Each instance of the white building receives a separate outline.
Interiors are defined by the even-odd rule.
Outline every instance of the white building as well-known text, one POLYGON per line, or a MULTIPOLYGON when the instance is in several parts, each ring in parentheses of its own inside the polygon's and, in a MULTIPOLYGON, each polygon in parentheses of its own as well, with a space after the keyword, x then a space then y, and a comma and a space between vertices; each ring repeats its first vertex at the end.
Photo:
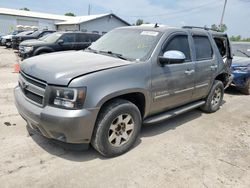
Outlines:
POLYGON ((66 21, 62 22, 56 23, 58 31, 59 30, 77 30, 87 32, 91 32, 95 33, 104 34, 113 29, 119 27, 125 26, 129 26, 130 24, 113 14, 102 14, 98 15, 82 16, 75 17, 71 20, 66 21))
POLYGON ((4 8, 0 8, 0 34, 7 34, 16 29, 16 25, 30 26, 34 26, 41 30, 43 29, 56 30, 56 29, 61 30, 75 30, 91 32, 102 34, 107 32, 117 27, 128 26, 130 24, 113 14, 102 14, 98 15, 80 16, 74 17, 59 15, 36 12, 4 8))

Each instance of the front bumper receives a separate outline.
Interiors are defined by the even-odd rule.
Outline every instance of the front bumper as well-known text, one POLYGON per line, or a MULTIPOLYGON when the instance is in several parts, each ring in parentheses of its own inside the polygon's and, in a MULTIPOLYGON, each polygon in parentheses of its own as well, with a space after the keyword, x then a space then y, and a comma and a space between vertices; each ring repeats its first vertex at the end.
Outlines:
POLYGON ((244 88, 246 85, 247 79, 249 79, 250 77, 250 72, 244 72, 234 71, 231 73, 235 76, 234 77, 232 84, 237 87, 240 88, 244 88))
POLYGON ((21 116, 26 120, 29 127, 38 131, 45 137, 50 138, 69 143, 79 144, 82 143, 90 143, 92 134, 94 128, 95 122, 99 109, 92 109, 70 110, 62 109, 49 106, 42 108, 34 104, 27 99, 22 92, 21 88, 18 85, 14 90, 15 104, 21 116))

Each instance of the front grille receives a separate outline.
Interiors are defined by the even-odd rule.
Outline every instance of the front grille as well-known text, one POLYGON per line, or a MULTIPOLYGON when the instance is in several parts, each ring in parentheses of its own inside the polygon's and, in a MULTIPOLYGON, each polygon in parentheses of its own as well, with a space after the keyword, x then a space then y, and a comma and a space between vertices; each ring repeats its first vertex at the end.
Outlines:
POLYGON ((19 75, 19 85, 23 92, 26 97, 32 101, 40 105, 43 105, 45 92, 46 84, 47 86, 46 82, 39 80, 28 75, 22 72, 19 75))
POLYGON ((19 46, 19 51, 20 53, 24 53, 24 47, 23 46, 19 46))

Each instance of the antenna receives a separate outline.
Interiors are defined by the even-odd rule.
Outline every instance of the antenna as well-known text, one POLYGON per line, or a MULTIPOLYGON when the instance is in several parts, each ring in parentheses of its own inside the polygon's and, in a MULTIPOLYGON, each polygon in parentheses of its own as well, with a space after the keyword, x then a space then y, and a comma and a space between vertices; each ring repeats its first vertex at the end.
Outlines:
POLYGON ((159 26, 157 22, 154 26, 154 28, 158 28, 159 26))

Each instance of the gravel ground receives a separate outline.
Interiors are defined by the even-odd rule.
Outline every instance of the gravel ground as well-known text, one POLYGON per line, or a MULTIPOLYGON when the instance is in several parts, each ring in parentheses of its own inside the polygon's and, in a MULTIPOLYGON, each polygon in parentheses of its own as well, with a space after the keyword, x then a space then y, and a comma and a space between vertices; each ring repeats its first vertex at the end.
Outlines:
POLYGON ((223 107, 215 114, 204 114, 197 109, 160 124, 144 127, 139 140, 133 149, 124 155, 110 159, 104 158, 91 148, 86 151, 72 151, 56 144, 38 135, 28 134, 25 121, 19 116, 13 102, 13 89, 17 82, 17 73, 13 73, 13 64, 19 61, 15 53, 11 50, 0 47, 0 152, 0 187, 97 187, 204 187, 250 187, 250 97, 239 93, 234 88, 230 88, 225 95, 223 107))

